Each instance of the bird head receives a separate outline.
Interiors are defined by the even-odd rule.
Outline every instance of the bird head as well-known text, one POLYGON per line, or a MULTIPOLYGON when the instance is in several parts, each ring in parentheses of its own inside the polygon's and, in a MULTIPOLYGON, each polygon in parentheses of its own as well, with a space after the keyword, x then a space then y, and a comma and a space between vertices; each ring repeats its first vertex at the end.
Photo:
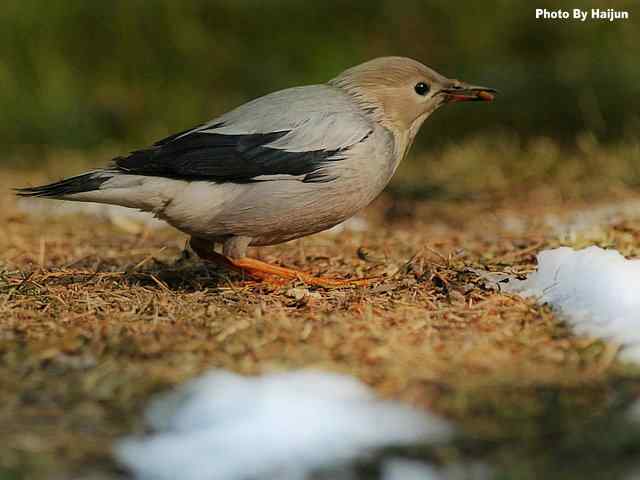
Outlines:
POLYGON ((411 141, 426 118, 443 104, 464 101, 492 101, 497 90, 490 88, 472 85, 453 79, 447 78, 417 61, 403 57, 380 57, 348 69, 328 83, 344 90, 354 98, 364 110, 370 112, 383 125, 396 133, 408 134, 411 141))

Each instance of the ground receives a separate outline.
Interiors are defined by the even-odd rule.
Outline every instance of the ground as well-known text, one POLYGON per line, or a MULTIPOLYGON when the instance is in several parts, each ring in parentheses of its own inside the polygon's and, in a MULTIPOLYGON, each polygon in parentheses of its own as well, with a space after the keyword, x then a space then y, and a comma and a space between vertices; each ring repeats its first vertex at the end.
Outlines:
POLYGON ((110 221, 81 213, 54 217, 17 203, 8 188, 55 178, 75 169, 72 161, 60 172, 50 162, 37 169, 6 168, 0 176, 0 442, 0 479, 45 478, 98 475, 110 478, 119 475, 108 450, 113 440, 142 428, 141 413, 150 396, 216 366, 247 374, 297 368, 319 368, 353 374, 375 388, 381 395, 433 410, 456 422, 460 433, 451 444, 412 453, 446 465, 463 459, 491 463, 498 478, 614 478, 640 458, 640 434, 622 413, 640 392, 640 369, 616 361, 617 346, 595 339, 575 336, 549 307, 503 293, 486 272, 525 273, 534 269, 536 252, 560 245, 579 247, 592 244, 616 248, 629 257, 640 257, 640 220, 618 212, 605 222, 596 214, 639 201, 623 161, 638 162, 638 146, 607 148, 584 141, 584 150, 555 167, 561 151, 543 141, 527 146, 504 144, 501 150, 471 142, 440 153, 425 175, 417 162, 403 170, 392 187, 362 214, 366 227, 326 233, 252 252, 262 259, 335 277, 382 276, 372 287, 334 290, 309 287, 299 282, 279 286, 257 283, 205 264, 184 249, 187 237, 169 228, 150 228, 126 219, 110 221), (486 159, 517 154, 547 160, 546 167, 518 168, 486 159), (471 163, 484 166, 476 176, 455 176, 471 163), (606 175, 597 159, 622 159, 609 162, 606 175), (568 228, 578 217, 581 228, 568 228))

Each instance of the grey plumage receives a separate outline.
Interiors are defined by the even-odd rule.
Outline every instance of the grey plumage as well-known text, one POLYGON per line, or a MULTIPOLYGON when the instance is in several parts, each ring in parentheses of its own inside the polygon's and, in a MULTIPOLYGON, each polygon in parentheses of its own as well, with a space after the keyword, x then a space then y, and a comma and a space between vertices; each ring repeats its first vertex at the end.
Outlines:
POLYGON ((472 87, 444 77, 413 60, 387 56, 347 70, 327 84, 290 88, 255 99, 205 124, 166 138, 149 147, 115 159, 110 167, 44 186, 19 190, 20 195, 49 197, 70 200, 109 203, 150 211, 196 239, 223 243, 225 254, 234 257, 244 257, 247 246, 275 244, 327 229, 345 220, 372 201, 387 184, 425 119, 442 104, 455 99, 489 99, 491 89, 472 87), (428 83, 427 88, 415 88, 416 82, 428 83))
POLYGON ((189 180, 210 180, 218 183, 254 181, 257 177, 275 175, 304 175, 302 182, 326 181, 332 177, 322 173, 327 162, 344 159, 346 150, 365 139, 371 131, 361 113, 347 103, 343 92, 326 86, 319 85, 283 90, 254 100, 204 125, 158 142, 152 147, 115 160, 116 167, 126 173, 161 176, 189 180), (322 109, 315 111, 312 106, 322 103, 322 109))

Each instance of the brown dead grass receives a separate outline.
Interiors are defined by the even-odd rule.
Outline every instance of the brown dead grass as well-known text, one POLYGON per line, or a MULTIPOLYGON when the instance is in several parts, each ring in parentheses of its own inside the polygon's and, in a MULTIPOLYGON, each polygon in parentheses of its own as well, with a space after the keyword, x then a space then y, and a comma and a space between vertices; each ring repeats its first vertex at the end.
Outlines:
MULTIPOLYGON (((245 282, 238 276, 206 266, 182 253, 186 238, 172 229, 128 231, 89 217, 35 218, 18 211, 7 188, 25 183, 24 174, 2 174, 0 224, 0 426, 0 466, 33 479, 81 468, 110 469, 109 450, 112 440, 140 426, 140 412, 150 395, 214 367, 250 374, 296 368, 318 368, 354 374, 386 396, 433 409, 460 421, 479 436, 500 436, 499 419, 492 423, 473 410, 478 392, 504 387, 519 389, 599 385, 624 369, 615 363, 616 347, 591 339, 573 337, 548 308, 500 292, 477 272, 482 271, 525 272, 534 268, 535 252, 560 243, 543 223, 544 214, 567 211, 567 205, 534 206, 530 201, 508 206, 504 202, 420 203, 380 198, 367 212, 370 229, 362 233, 323 234, 257 252, 262 258, 319 273, 343 277, 385 274, 386 280, 370 288, 339 290, 314 289, 298 283, 279 287, 245 282), (504 219, 514 215, 522 220, 518 231, 509 228, 504 219)), ((640 223, 624 222, 602 230, 590 241, 615 247, 630 255, 640 255, 640 223)), ((509 405, 526 410, 519 398, 509 405)))

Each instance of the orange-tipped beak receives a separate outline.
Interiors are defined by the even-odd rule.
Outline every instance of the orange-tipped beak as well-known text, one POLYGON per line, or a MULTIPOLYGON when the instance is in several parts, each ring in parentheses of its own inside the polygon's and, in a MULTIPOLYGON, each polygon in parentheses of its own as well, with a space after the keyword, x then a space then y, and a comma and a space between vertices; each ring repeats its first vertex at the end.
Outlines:
POLYGON ((485 87, 469 85, 459 82, 451 87, 443 89, 442 91, 446 96, 447 102, 476 101, 486 101, 488 102, 493 101, 497 92, 495 89, 485 87))

